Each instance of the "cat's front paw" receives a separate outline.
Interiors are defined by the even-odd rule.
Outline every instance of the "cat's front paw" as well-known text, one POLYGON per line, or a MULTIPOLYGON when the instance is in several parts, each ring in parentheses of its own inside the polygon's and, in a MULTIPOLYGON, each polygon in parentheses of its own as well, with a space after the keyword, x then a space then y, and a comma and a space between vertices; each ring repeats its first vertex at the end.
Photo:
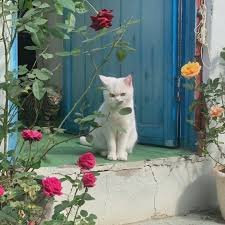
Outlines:
POLYGON ((111 154, 108 154, 107 159, 110 160, 114 161, 117 160, 117 155, 113 153, 109 153, 111 154))
POLYGON ((128 156, 127 152, 122 152, 117 154, 117 159, 121 161, 127 161, 128 156))

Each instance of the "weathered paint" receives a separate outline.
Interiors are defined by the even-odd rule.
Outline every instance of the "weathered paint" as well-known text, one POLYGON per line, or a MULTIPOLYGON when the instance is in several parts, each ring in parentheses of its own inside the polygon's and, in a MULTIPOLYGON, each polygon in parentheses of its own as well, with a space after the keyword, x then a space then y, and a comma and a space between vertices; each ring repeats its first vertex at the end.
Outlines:
MULTIPOLYGON (((166 216, 183 215, 195 210, 201 210, 213 208, 217 206, 215 183, 214 177, 212 176, 211 169, 213 165, 211 161, 207 159, 195 156, 191 156, 186 158, 181 158, 177 157, 164 159, 160 159, 149 161, 145 161, 99 165, 94 170, 100 171, 100 175, 97 179, 96 187, 89 189, 90 193, 95 197, 95 201, 89 201, 85 207, 90 213, 94 213, 98 216, 97 225, 120 225, 153 218, 158 218, 166 216)), ((73 166, 66 168, 41 168, 38 172, 45 176, 49 176, 61 174, 72 174, 79 169, 73 166)), ((67 182, 63 187, 63 196, 56 199, 59 201, 64 200, 70 192, 70 186, 67 182)))
MULTIPOLYGON (((120 64, 114 55, 108 64, 106 64, 100 73, 107 75, 124 76, 130 73, 133 74, 135 90, 135 100, 137 123, 140 143, 165 145, 171 147, 177 146, 177 112, 176 89, 177 65, 177 45, 178 9, 178 0, 171 0, 167 1, 161 0, 133 0, 131 5, 128 0, 102 1, 95 1, 95 6, 100 9, 101 7, 112 9, 114 14, 113 25, 115 28, 122 22, 132 17, 136 19, 140 19, 140 23, 131 27, 126 37, 136 49, 136 52, 132 53, 125 59, 124 63, 120 64)), ((64 113, 68 112, 72 106, 73 102, 78 99, 91 80, 91 72, 94 68, 91 64, 90 56, 84 56, 86 57, 66 59, 64 65, 64 113)), ((89 113, 97 109, 102 101, 101 92, 95 90, 100 84, 98 78, 84 100, 88 106, 85 111, 89 113)), ((65 46, 68 51, 78 46, 81 40, 75 34, 70 41, 66 41, 65 46)), ((66 128, 70 130, 76 130, 71 117, 66 124, 66 128)), ((95 45, 103 46, 106 43, 110 43, 110 38, 105 37, 95 45)), ((89 17, 76 19, 81 24, 90 22, 89 17)), ((98 63, 100 59, 98 56, 94 58, 98 63)))

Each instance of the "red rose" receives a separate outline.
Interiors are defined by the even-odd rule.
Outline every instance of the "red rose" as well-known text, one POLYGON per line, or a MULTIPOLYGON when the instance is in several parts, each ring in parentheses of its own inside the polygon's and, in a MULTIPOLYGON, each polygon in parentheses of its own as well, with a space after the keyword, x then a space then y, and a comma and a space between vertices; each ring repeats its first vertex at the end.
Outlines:
POLYGON ((94 155, 90 152, 86 152, 88 153, 82 154, 79 158, 79 159, 77 163, 80 168, 84 170, 89 170, 93 168, 96 164, 96 160, 94 155))
POLYGON ((92 23, 90 27, 94 29, 96 31, 97 31, 104 28, 108 28, 112 26, 112 20, 113 16, 112 11, 113 10, 104 9, 100 10, 96 16, 92 16, 90 17, 92 21, 92 23))
POLYGON ((43 191, 44 195, 48 197, 52 197, 56 195, 62 195, 62 186, 61 182, 58 178, 54 177, 48 177, 44 179, 42 179, 42 181, 43 191))
POLYGON ((26 130, 23 130, 21 134, 24 140, 26 141, 28 140, 32 142, 33 141, 40 141, 42 138, 42 133, 36 130, 24 129, 26 130))
POLYGON ((88 173, 84 173, 82 180, 84 187, 94 187, 95 185, 96 179, 95 175, 91 172, 86 172, 88 173))
POLYGON ((0 197, 4 195, 5 191, 4 187, 0 185, 0 197))

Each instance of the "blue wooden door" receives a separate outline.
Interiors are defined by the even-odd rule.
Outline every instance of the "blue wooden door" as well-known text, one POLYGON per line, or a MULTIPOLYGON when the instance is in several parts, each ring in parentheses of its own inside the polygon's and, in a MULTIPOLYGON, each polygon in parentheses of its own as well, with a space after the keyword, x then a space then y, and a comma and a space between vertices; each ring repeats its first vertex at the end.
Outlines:
MULTIPOLYGON (((172 147, 176 146, 178 142, 178 136, 177 132, 178 128, 176 92, 176 81, 178 68, 177 61, 177 52, 178 0, 96 0, 92 3, 100 9, 103 8, 113 9, 114 16, 113 25, 115 28, 122 22, 130 18, 140 19, 140 23, 131 27, 126 37, 137 50, 131 54, 121 64, 114 55, 112 59, 101 71, 104 75, 124 76, 131 73, 133 74, 135 90, 135 106, 137 123, 139 139, 139 143, 160 145, 172 147)), ((90 62, 90 56, 77 58, 65 59, 64 68, 64 113, 68 112, 72 106, 72 103, 80 96, 87 86, 91 79, 90 74, 93 68, 90 62)), ((85 99, 86 105, 84 109, 89 112, 96 110, 100 105, 102 101, 102 93, 95 88, 100 84, 97 79, 95 83, 85 99)), ((68 51, 78 46, 80 41, 75 34, 71 41, 64 43, 68 51)), ((69 120, 65 127, 71 130, 75 129, 72 122, 69 120)), ((101 45, 110 41, 105 38, 96 43, 101 45)), ((90 19, 82 17, 79 22, 86 22, 90 19)), ((96 58, 97 61, 101 59, 96 58)))

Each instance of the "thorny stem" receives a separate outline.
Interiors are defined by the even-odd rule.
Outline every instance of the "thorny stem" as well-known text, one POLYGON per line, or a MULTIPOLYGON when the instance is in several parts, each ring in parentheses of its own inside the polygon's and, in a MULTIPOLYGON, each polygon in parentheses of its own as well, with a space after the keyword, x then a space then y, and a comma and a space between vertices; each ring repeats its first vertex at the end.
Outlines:
MULTIPOLYGON (((71 207, 70 207, 66 217, 66 220, 68 220, 70 214, 74 206, 75 205, 71 205, 71 207)), ((77 187, 75 192, 74 195, 73 200, 75 198, 79 189, 79 187, 77 187)))
POLYGON ((31 157, 32 147, 32 143, 33 142, 29 141, 29 150, 27 162, 25 167, 25 171, 28 171, 29 169, 29 165, 31 157))
MULTIPOLYGON (((78 212, 81 206, 79 205, 78 204, 74 218, 74 225, 75 225, 77 217, 78 212)), ((88 191, 88 189, 86 186, 85 191, 82 196, 82 199, 81 200, 83 201, 85 196, 88 191)))
POLYGON ((93 10, 97 15, 98 13, 98 12, 92 4, 87 0, 84 1, 89 5, 92 10, 93 8, 93 10))

